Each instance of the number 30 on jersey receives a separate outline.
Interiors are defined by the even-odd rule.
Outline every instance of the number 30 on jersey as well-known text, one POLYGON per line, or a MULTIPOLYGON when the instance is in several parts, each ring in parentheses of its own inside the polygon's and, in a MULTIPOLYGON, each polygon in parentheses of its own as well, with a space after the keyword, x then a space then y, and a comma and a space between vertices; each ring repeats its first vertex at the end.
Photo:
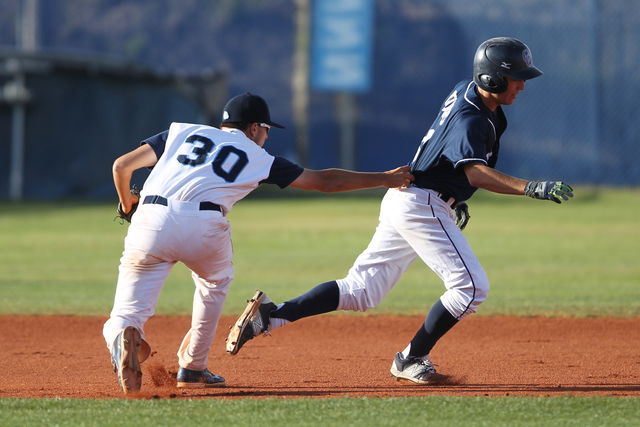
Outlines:
MULTIPOLYGON (((227 145, 222 147, 216 154, 211 164, 214 173, 222 178, 227 182, 234 182, 243 169, 248 163, 248 157, 245 152, 231 145, 227 145)), ((184 143, 192 145, 191 152, 187 155, 182 154, 177 156, 177 161, 185 165, 194 166, 198 166, 204 163, 209 155, 215 148, 215 143, 203 135, 192 135, 186 139, 184 143)))

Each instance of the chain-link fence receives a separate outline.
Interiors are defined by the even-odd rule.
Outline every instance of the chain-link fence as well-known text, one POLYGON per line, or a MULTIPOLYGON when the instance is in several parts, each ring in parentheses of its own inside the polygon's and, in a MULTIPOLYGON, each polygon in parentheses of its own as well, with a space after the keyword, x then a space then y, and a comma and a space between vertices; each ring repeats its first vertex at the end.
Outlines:
POLYGON ((518 38, 531 48, 536 66, 546 73, 541 78, 528 82, 525 90, 513 106, 505 108, 510 125, 504 137, 499 167, 505 172, 531 178, 561 179, 573 182, 597 184, 640 185, 640 61, 640 0, 443 0, 436 3, 459 22, 469 43, 466 54, 470 59, 478 41, 502 35, 518 38))
MULTIPOLYGON (((472 76, 472 59, 478 45, 488 38, 503 36, 515 37, 530 46, 535 64, 545 75, 529 82, 514 104, 504 108, 510 125, 502 139, 498 170, 526 179, 561 179, 573 184, 640 186, 640 122, 640 97, 640 0, 374 0, 375 15, 371 90, 357 96, 358 120, 355 145, 355 168, 359 170, 381 170, 409 163, 447 95, 458 81, 472 76)), ((273 119, 288 128, 270 136, 267 151, 296 160, 295 125, 293 121, 292 84, 296 31, 295 18, 297 0, 195 0, 188 2, 177 0, 134 0, 127 2, 111 0, 71 0, 64 2, 40 2, 40 48, 45 51, 81 51, 125 57, 162 70, 195 72, 206 69, 229 71, 228 96, 249 91, 263 96, 269 103, 273 119)), ((311 90, 309 98, 309 134, 308 167, 315 169, 340 166, 336 94, 311 90)), ((18 8, 15 0, 0 0, 0 47, 16 45, 14 22, 18 8)), ((0 152, 8 153, 11 124, 7 105, 0 104, 0 152)), ((6 173, 9 161, 6 154, 0 157, 0 172, 6 173)), ((60 85, 46 85, 42 90, 58 90, 60 85)), ((167 128, 176 115, 165 119, 167 128)), ((75 97, 67 96, 61 99, 70 103, 75 97)), ((26 128, 27 138, 36 128, 26 128)), ((81 140, 81 145, 97 142, 81 140)), ((70 86, 69 95, 78 90, 70 86)))

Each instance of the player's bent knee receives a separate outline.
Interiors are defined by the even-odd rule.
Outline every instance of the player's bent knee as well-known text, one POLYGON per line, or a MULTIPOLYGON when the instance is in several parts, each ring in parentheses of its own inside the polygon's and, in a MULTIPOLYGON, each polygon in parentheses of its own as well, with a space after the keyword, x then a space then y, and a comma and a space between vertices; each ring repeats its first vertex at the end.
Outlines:
POLYGON ((489 281, 485 274, 480 277, 475 277, 474 284, 474 299, 476 302, 476 306, 479 305, 487 299, 489 293, 490 287, 489 281))
POLYGON ((480 305, 483 302, 488 298, 489 288, 488 283, 487 286, 477 288, 475 297, 476 305, 480 305))
POLYGON ((459 286, 449 289, 441 298, 442 303, 449 312, 457 318, 461 319, 476 312, 478 306, 486 300, 489 292, 489 285, 488 280, 477 280, 465 286, 459 286))
POLYGON ((474 295, 472 300, 467 311, 467 314, 472 314, 477 312, 477 307, 481 304, 487 299, 489 291, 489 287, 488 280, 484 282, 476 283, 474 295))

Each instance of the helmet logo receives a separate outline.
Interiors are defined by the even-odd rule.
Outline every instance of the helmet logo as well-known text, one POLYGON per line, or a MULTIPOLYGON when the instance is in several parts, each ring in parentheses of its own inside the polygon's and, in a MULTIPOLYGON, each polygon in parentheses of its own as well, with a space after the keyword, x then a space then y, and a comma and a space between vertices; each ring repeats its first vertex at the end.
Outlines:
POLYGON ((523 58, 528 67, 532 67, 533 65, 533 61, 531 53, 530 53, 529 49, 525 49, 522 53, 523 58))
POLYGON ((223 113, 223 120, 225 120, 229 119, 229 113, 225 110, 223 113))
POLYGON ((511 69, 511 63, 502 62, 501 66, 502 68, 511 69))

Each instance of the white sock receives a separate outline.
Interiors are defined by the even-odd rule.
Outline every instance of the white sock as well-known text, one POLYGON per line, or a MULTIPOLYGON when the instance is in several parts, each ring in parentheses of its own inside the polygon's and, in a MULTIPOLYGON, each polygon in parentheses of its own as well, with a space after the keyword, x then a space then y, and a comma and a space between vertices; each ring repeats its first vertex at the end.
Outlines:
POLYGON ((282 318, 271 318, 270 317, 268 330, 270 331, 272 330, 290 323, 291 322, 287 320, 282 318))
POLYGON ((402 357, 405 359, 407 359, 409 356, 410 351, 411 347, 411 345, 410 343, 402 353, 402 357))

